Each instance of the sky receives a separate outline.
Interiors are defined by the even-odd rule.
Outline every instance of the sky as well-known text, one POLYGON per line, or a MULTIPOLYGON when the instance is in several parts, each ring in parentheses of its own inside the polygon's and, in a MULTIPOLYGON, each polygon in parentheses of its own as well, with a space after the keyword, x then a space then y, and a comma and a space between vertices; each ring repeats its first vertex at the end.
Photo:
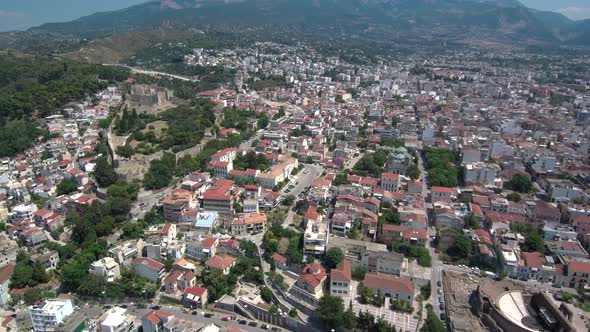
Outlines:
MULTIPOLYGON (((57 22, 70 20, 100 11, 104 11, 120 9, 139 3, 145 2, 147 0, 0 0, 0 31, 21 30, 48 22, 57 22)), ((519 0, 529 7, 542 10, 549 10, 559 12, 573 19, 583 19, 590 18, 590 0, 519 0)))

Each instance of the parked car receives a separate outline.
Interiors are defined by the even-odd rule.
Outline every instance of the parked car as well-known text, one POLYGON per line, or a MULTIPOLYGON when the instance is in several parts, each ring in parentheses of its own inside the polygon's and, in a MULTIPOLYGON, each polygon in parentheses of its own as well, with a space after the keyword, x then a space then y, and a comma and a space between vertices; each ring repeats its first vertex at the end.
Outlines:
POLYGON ((439 303, 442 304, 444 303, 444 299, 441 295, 439 298, 439 303))
POLYGON ((230 319, 230 317, 228 316, 224 316, 226 317, 222 317, 221 320, 224 321, 229 321, 230 319))
POLYGON ((208 313, 204 314, 205 319, 206 318, 210 318, 213 317, 213 314, 211 313, 208 313))
POLYGON ((441 313, 440 315, 440 319, 443 321, 447 320, 446 319, 446 317, 445 313, 441 313))
POLYGON ((257 322, 252 321, 248 323, 248 326, 255 327, 257 327, 257 322))
POLYGON ((192 310, 191 315, 196 316, 198 314, 197 311, 193 311, 192 310))
POLYGON ((439 281, 441 280, 437 281, 437 286, 440 287, 441 287, 441 281, 439 281))
POLYGON ((444 304, 440 304, 439 307, 439 308, 441 311, 444 310, 444 304))
POLYGON ((438 294, 441 295, 442 295, 443 292, 441 288, 438 288, 438 294))
POLYGON ((241 325, 246 325, 247 323, 247 321, 245 320, 241 320, 237 322, 241 325))

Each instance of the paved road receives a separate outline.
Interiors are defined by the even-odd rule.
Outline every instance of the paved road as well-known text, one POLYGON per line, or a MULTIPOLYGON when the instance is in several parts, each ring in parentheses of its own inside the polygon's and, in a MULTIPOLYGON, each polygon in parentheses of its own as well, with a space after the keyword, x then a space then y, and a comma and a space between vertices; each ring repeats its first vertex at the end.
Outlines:
MULTIPOLYGON (((202 310, 198 308, 196 315, 186 314, 178 307, 168 306, 162 306, 160 310, 172 313, 176 317, 192 322, 199 322, 206 325, 212 323, 221 326, 225 326, 236 325, 246 331, 257 332, 265 330, 259 328, 263 323, 257 321, 257 327, 254 327, 246 325, 242 325, 237 322, 240 320, 245 320, 249 323, 251 321, 238 315, 235 315, 238 319, 234 321, 223 321, 221 318, 234 315, 227 315, 220 313, 213 313, 212 318, 207 318, 202 315, 202 310)), ((136 316, 136 318, 140 318, 153 310, 149 309, 139 309, 130 305, 128 310, 132 314, 136 316)), ((210 314, 212 312, 206 311, 210 314)))
POLYGON ((105 66, 114 66, 119 67, 126 68, 130 69, 133 73, 143 74, 151 76, 164 76, 173 78, 178 79, 184 81, 197 82, 200 80, 194 78, 162 72, 150 70, 140 69, 142 68, 136 68, 121 64, 102 64, 105 66))

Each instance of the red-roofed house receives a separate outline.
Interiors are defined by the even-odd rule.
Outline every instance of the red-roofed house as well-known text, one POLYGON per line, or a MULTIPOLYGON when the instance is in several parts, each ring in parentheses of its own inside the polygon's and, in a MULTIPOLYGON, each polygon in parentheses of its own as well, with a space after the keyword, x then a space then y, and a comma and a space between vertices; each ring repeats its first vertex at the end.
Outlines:
POLYGON ((217 179, 213 186, 206 191, 203 195, 202 200, 203 207, 205 210, 225 212, 232 212, 233 206, 234 198, 231 191, 234 185, 234 181, 223 179, 217 179))
POLYGON ((132 268, 141 276, 147 279, 152 282, 155 282, 161 279, 164 274, 165 270, 165 265, 155 260, 145 257, 139 257, 132 260, 131 263, 132 268))
POLYGON ((271 258, 275 263, 276 267, 280 269, 287 269, 287 258, 283 256, 278 253, 274 253, 271 257, 271 258))
POLYGON ((161 332, 168 331, 166 325, 173 320, 174 316, 173 314, 161 311, 153 311, 142 317, 141 321, 143 332, 161 332))
POLYGON ((267 216, 264 214, 254 213, 236 220, 232 221, 231 226, 231 232, 233 235, 250 234, 255 234, 259 233, 264 232, 265 227, 267 220, 267 216))
POLYGON ((537 252, 522 252, 522 261, 520 262, 518 271, 519 275, 518 278, 522 280, 527 280, 531 279, 543 282, 552 282, 555 277, 555 269, 553 265, 553 260, 550 256, 548 261, 547 257, 543 253, 537 252))
POLYGON ((327 278, 326 269, 318 262, 313 262, 305 267, 302 274, 299 277, 291 291, 292 294, 305 301, 312 304, 317 305, 323 294, 324 283, 327 278))
POLYGON ((194 309, 199 308, 203 308, 206 306, 208 299, 208 292, 206 288, 198 287, 194 286, 185 289, 183 295, 183 299, 182 301, 184 306, 194 309))
POLYGON ((362 284, 372 290, 375 295, 379 289, 383 295, 383 296, 406 301, 407 303, 412 304, 413 302, 415 291, 415 285, 409 280, 400 278, 385 274, 375 273, 367 273, 362 284))
POLYGON ((351 263, 348 259, 344 259, 336 268, 330 270, 330 294, 333 296, 342 296, 346 297, 350 297, 353 291, 352 286, 351 267, 351 263))
POLYGON ((215 255, 207 260, 205 264, 209 267, 215 269, 222 271, 223 275, 228 275, 231 269, 235 264, 236 263, 236 259, 230 256, 220 255, 215 255))
POLYGON ((428 239, 428 233, 427 229, 411 228, 399 225, 389 224, 384 224, 378 237, 381 243, 389 244, 395 241, 399 241, 410 244, 421 246, 425 246, 428 239))
POLYGON ((589 284, 590 278, 590 263, 583 261, 570 261, 564 268, 564 273, 559 282, 560 285, 576 289, 581 288, 589 284))
POLYGON ((440 200, 452 200, 456 198, 457 194, 457 189, 455 188, 450 188, 437 186, 433 186, 431 189, 431 196, 433 201, 440 200))
POLYGON ((187 288, 192 287, 196 285, 196 275, 191 271, 172 270, 164 280, 165 292, 168 294, 178 296, 178 292, 183 292, 187 288))

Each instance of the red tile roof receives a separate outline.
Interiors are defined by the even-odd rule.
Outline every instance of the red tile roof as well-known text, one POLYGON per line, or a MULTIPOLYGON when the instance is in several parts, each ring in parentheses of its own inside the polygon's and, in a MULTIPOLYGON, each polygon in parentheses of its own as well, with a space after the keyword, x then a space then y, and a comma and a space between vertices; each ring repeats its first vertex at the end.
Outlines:
POLYGON ((590 273, 590 263, 575 261, 570 261, 568 265, 568 271, 573 272, 586 273, 590 273))
POLYGON ((15 269, 15 265, 11 264, 0 268, 0 285, 4 284, 7 280, 9 280, 13 273, 15 269))
POLYGON ((393 276, 383 274, 375 273, 366 273, 363 284, 367 287, 374 289, 380 289, 392 291, 399 293, 412 295, 413 296, 415 292, 415 286, 410 280, 398 278, 393 276))
POLYGON ((526 264, 526 266, 540 269, 544 264, 546 262, 545 257, 542 253, 538 252, 523 252, 522 254, 526 264))
POLYGON ((437 186, 433 186, 431 189, 432 192, 444 193, 453 194, 457 193, 457 189, 455 188, 450 188, 437 186))
POLYGON ((335 269, 331 269, 330 273, 330 277, 331 281, 349 281, 349 283, 352 279, 351 274, 351 264, 349 260, 348 259, 344 259, 335 269))
POLYGON ((279 263, 287 265, 287 258, 283 256, 278 253, 275 253, 271 256, 273 260, 279 263))
POLYGON ((304 217, 307 220, 318 220, 320 216, 315 207, 311 206, 310 206, 307 211, 304 217))
POLYGON ((215 255, 206 261, 206 265, 212 268, 218 269, 220 270, 224 270, 229 267, 233 264, 235 263, 236 259, 230 256, 219 255, 215 255))
POLYGON ((131 263, 135 265, 144 265, 154 270, 160 271, 160 270, 164 269, 165 265, 161 263, 150 258, 144 257, 139 257, 132 260, 131 263))
POLYGON ((208 237, 210 238, 206 238, 202 240, 201 241, 201 246, 204 248, 210 248, 214 246, 218 240, 216 237, 208 237))

